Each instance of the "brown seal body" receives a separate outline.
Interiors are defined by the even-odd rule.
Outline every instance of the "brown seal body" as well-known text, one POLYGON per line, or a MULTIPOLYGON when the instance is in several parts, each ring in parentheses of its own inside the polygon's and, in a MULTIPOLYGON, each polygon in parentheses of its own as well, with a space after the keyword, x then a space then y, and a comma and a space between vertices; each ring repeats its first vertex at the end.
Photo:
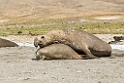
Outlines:
POLYGON ((57 59, 83 59, 82 56, 77 53, 70 47, 66 45, 62 44, 53 44, 48 46, 47 46, 43 48, 41 48, 36 51, 36 58, 39 59, 43 60, 46 59, 44 60, 57 59))
POLYGON ((112 50, 110 45, 97 37, 91 34, 80 30, 70 29, 66 29, 62 30, 54 30, 47 33, 41 36, 37 36, 34 41, 34 45, 37 47, 38 46, 42 47, 41 48, 49 45, 55 43, 61 43, 69 46, 77 52, 79 53, 80 51, 80 53, 83 52, 87 57, 92 58, 97 57, 95 56, 100 57, 107 57, 111 55, 111 52, 112 50))
POLYGON ((17 44, 8 40, 0 38, 0 47, 12 47, 19 46, 17 44))

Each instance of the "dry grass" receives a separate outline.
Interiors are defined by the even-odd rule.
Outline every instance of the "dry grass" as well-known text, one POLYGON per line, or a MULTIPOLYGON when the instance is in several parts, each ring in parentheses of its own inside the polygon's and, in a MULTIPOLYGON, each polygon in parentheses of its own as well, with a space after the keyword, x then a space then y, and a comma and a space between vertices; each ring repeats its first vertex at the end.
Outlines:
POLYGON ((29 19, 27 20, 36 19, 56 19, 61 18, 76 17, 80 17, 84 16, 84 17, 92 15, 96 15, 111 14, 122 14, 124 13, 123 8, 124 10, 124 1, 122 0, 89 0, 56 0, 46 0, 48 1, 42 0, 36 0, 38 1, 30 0, 9 0, 11 1, 0 0, 0 7, 1 11, 0 13, 1 17, 0 18, 3 19, 17 20, 21 19, 29 19))

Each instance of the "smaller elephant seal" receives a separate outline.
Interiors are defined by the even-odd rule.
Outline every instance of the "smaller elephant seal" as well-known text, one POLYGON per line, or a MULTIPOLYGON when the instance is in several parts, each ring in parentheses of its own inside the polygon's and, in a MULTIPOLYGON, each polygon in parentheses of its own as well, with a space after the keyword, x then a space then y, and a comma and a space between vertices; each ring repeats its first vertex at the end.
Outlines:
POLYGON ((83 57, 77 53, 70 47, 66 45, 62 44, 54 44, 47 46, 43 48, 39 48, 36 52, 36 59, 39 60, 39 59, 43 60, 46 59, 44 60, 58 59, 83 59, 83 57))
POLYGON ((42 48, 52 44, 57 43, 55 42, 67 45, 77 52, 79 55, 79 51, 81 53, 83 53, 88 57, 90 58, 88 59, 99 57, 107 57, 111 56, 111 54, 112 50, 110 45, 104 41, 97 37, 92 34, 88 33, 84 31, 72 29, 64 29, 60 30, 53 30, 41 36, 37 36, 34 40, 34 43, 35 47, 39 47, 38 46, 42 48))
POLYGON ((0 48, 3 47, 12 47, 19 46, 17 44, 8 40, 0 38, 0 48))

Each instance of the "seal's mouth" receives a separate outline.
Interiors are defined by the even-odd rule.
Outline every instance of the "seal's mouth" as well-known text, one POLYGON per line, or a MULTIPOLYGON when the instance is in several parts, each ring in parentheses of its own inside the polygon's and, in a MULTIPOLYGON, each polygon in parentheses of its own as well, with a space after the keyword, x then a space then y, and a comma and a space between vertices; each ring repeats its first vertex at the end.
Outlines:
POLYGON ((43 46, 43 44, 38 44, 38 45, 41 49, 43 46))
POLYGON ((40 60, 40 57, 38 56, 36 56, 36 60, 40 60))

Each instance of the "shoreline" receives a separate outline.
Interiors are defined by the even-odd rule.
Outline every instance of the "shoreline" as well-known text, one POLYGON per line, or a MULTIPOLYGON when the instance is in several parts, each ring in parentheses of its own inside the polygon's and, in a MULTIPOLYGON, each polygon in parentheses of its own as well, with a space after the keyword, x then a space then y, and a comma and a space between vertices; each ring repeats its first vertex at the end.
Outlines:
MULTIPOLYGON (((124 45, 111 44, 109 45, 113 48, 112 49, 120 50, 124 50, 124 45)), ((33 43, 16 43, 20 46, 24 46, 29 47, 35 47, 33 43)))
MULTIPOLYGON (((36 36, 24 35, 16 35, 18 36, 14 35, 11 35, 7 36, 0 36, 0 37, 11 41, 16 43, 20 46, 25 46, 34 47, 33 43, 36 36)), ((123 34, 92 34, 94 35, 106 42, 108 43, 109 42, 114 40, 113 37, 116 36, 124 36, 123 34)), ((123 44, 124 46, 124 40, 121 42, 119 42, 115 44, 110 44, 113 49, 124 50, 123 46, 124 48, 123 44)))
MULTIPOLYGON (((31 43, 29 44, 33 43, 36 36, 26 35, 10 35, 8 36, 0 36, 0 38, 3 38, 11 41, 17 43, 31 43)), ((124 36, 124 34, 92 34, 99 38, 108 43, 109 42, 114 40, 113 37, 116 36, 124 36)), ((119 43, 116 44, 119 44, 124 45, 124 41, 123 41, 119 43)))

